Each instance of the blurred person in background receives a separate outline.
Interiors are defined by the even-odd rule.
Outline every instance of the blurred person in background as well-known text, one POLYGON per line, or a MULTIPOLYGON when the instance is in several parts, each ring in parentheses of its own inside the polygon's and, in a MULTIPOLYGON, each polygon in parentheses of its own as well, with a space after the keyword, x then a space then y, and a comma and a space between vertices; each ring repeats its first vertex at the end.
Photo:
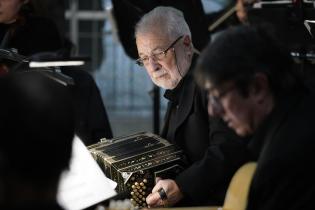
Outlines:
MULTIPOLYGON (((55 59, 63 59, 69 57, 69 50, 65 49, 61 36, 54 22, 50 19, 37 15, 34 11, 33 5, 31 0, 0 0, 0 48, 5 49, 15 48, 18 53, 31 59, 47 59, 47 55, 55 59)), ((113 136, 111 128, 103 102, 98 88, 92 76, 87 72, 77 68, 72 67, 62 68, 62 73, 66 74, 74 79, 75 85, 68 87, 72 90, 76 106, 74 107, 76 119, 76 132, 86 145, 89 145, 97 142, 102 138, 112 138, 113 136)), ((1 72, 3 74, 9 71, 12 66, 16 65, 16 62, 9 59, 3 58, 0 53, 1 72)))
POLYGON ((0 3, 0 34, 1 48, 13 48, 17 49, 19 54, 27 56, 40 52, 53 52, 58 50, 62 48, 62 41, 58 30, 54 22, 46 18, 41 17, 34 15, 33 11, 32 6, 29 0, 2 0, 0 3))

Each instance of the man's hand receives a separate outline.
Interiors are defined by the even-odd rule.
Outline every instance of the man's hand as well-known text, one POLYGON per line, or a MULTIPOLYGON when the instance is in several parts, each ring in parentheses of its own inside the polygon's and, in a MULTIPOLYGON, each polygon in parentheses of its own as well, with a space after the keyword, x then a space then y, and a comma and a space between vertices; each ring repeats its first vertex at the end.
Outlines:
POLYGON ((162 180, 161 178, 157 178, 156 183, 156 184, 152 190, 152 193, 147 196, 146 201, 149 207, 158 207, 173 206, 183 198, 183 195, 178 186, 174 180, 168 179, 162 180), (158 191, 162 188, 163 188, 166 194, 167 199, 162 200, 159 192, 158 191))

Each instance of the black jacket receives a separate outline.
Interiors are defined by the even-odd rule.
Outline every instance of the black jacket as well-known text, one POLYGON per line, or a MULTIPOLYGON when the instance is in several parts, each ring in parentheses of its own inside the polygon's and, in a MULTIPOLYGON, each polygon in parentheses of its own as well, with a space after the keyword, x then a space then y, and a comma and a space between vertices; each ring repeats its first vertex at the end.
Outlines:
POLYGON ((240 138, 219 119, 208 117, 206 91, 201 90, 194 81, 190 71, 174 91, 167 90, 165 96, 170 99, 169 95, 175 92, 175 100, 169 102, 166 117, 166 121, 161 136, 178 145, 183 149, 187 156, 189 165, 184 171, 177 176, 175 180, 181 190, 185 196, 185 198, 180 205, 188 206, 197 205, 222 205, 229 182, 234 173, 241 165, 247 161, 246 140, 240 138))
POLYGON ((108 117, 106 109, 104 104, 99 90, 95 82, 93 77, 86 71, 74 68, 65 68, 61 71, 74 79, 75 85, 69 87, 73 93, 75 106, 76 128, 76 132, 80 138, 84 141, 85 145, 90 145, 98 142, 102 138, 112 138, 113 136, 111 126, 108 117))
POLYGON ((68 69, 63 69, 63 73, 73 78, 76 85, 69 87, 73 93, 75 106, 76 127, 76 131, 79 137, 84 141, 85 145, 89 145, 93 144, 97 142, 102 138, 112 138, 113 136, 110 124, 108 118, 106 110, 102 100, 100 92, 92 76, 86 71, 73 68, 66 68, 68 69))
POLYGON ((46 18, 34 16, 27 16, 15 23, 7 25, 8 24, 0 24, 0 39, 2 42, 7 32, 10 34, 8 40, 7 38, 6 43, 2 43, 2 48, 16 48, 21 55, 28 56, 41 52, 53 52, 61 49, 63 43, 57 28, 55 24, 50 20, 46 18))
POLYGON ((314 153, 315 149, 315 127, 314 123, 315 115, 314 109, 315 105, 315 94, 301 90, 297 90, 288 94, 284 95, 277 104, 273 111, 259 128, 255 134, 249 145, 254 159, 258 159, 258 165, 251 184, 247 210, 255 210, 304 209, 314 209, 313 201, 315 197, 315 185, 313 182, 315 175, 314 153))

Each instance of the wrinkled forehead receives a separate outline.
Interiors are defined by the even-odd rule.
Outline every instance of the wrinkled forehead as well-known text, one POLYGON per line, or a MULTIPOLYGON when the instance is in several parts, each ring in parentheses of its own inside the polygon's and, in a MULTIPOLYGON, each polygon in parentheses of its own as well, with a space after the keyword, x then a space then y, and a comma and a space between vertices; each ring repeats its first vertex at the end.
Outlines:
POLYGON ((162 33, 157 31, 158 32, 152 33, 146 33, 138 34, 136 38, 136 43, 139 55, 140 54, 149 54, 153 51, 158 50, 163 50, 168 46, 170 42, 170 38, 169 37, 166 33, 162 33))

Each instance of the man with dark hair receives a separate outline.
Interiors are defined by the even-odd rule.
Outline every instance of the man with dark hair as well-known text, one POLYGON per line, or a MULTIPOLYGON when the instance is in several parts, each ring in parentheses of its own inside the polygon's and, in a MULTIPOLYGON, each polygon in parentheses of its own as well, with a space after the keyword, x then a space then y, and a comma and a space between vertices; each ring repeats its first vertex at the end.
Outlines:
POLYGON ((67 169, 71 155, 72 147, 72 142, 74 135, 74 121, 73 104, 71 95, 65 87, 38 72, 26 72, 22 73, 10 74, 0 78, 0 96, 1 100, 0 107, 0 209, 13 210, 58 210, 63 209, 56 203, 56 195, 60 176, 63 170, 67 169))
POLYGON ((257 161, 258 165, 251 184, 247 209, 253 210, 266 209, 270 210, 287 209, 313 209, 313 199, 315 195, 315 186, 312 182, 315 175, 315 168, 312 157, 315 149, 315 127, 312 123, 315 117, 315 101, 314 94, 303 85, 300 75, 294 69, 292 60, 289 53, 281 47, 273 36, 267 33, 270 28, 242 26, 225 31, 222 35, 205 49, 200 58, 196 71, 197 82, 208 90, 209 101, 208 106, 209 114, 219 116, 241 136, 254 135, 249 144, 249 149, 253 160, 257 161))

